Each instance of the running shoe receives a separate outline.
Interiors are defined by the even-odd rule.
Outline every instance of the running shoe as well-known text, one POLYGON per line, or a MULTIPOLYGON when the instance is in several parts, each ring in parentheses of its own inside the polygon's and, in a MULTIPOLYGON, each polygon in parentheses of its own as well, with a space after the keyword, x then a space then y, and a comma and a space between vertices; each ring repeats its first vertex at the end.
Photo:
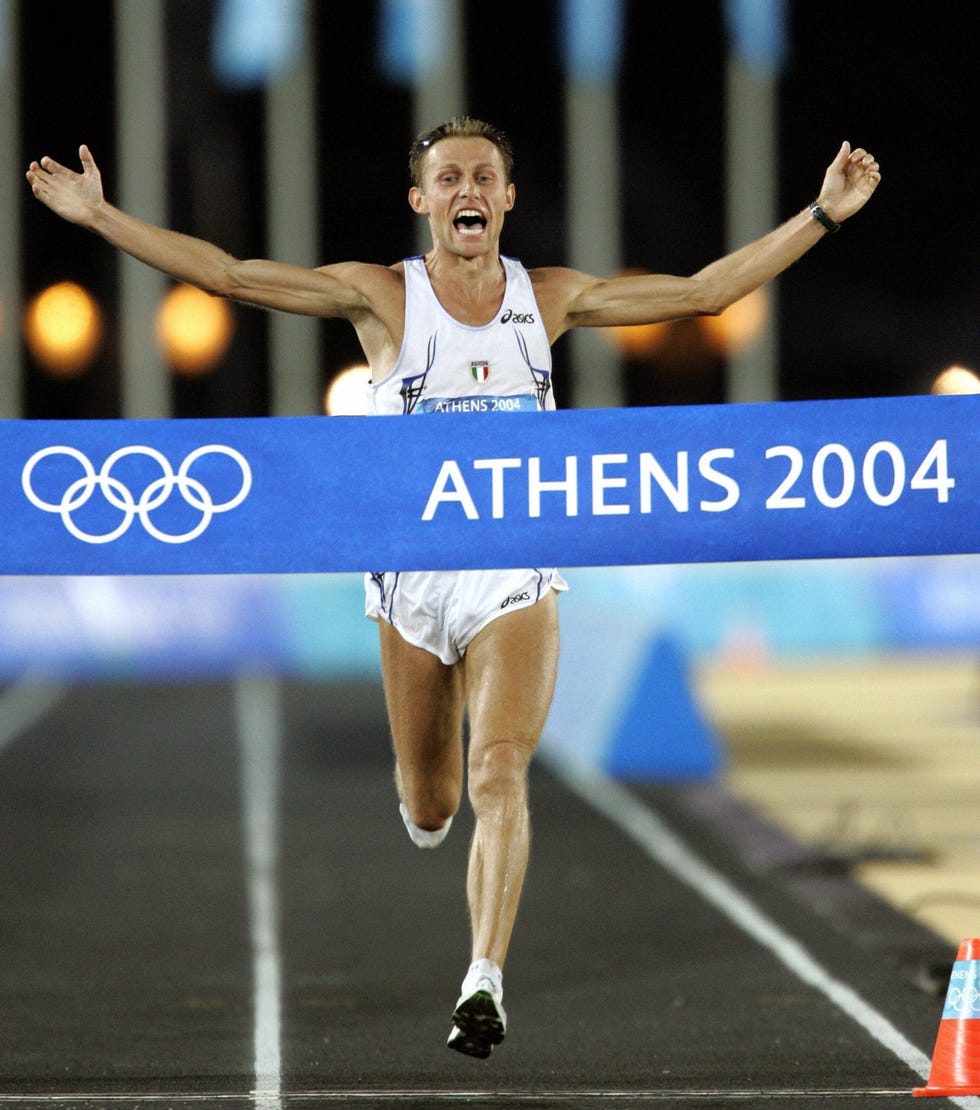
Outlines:
POLYGON ((494 1047, 503 1041, 506 1031, 506 1014, 502 1005, 502 986, 498 978, 482 974, 472 975, 472 968, 463 985, 463 990, 452 1016, 453 1026, 446 1045, 461 1053, 483 1059, 489 1057, 494 1047))

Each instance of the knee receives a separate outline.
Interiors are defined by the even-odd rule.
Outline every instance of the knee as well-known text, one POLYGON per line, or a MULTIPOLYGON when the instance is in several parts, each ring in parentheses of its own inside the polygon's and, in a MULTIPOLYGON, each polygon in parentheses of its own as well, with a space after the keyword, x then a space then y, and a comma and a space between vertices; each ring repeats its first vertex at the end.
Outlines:
POLYGON ((524 748, 515 742, 496 742, 470 751, 468 788, 470 800, 474 810, 478 814, 487 808, 498 807, 508 801, 525 798, 529 758, 524 748))
POLYGON ((457 812, 460 799, 460 789, 457 783, 446 780, 439 782, 414 782, 408 788, 403 782, 400 786, 399 793, 413 823, 423 830, 434 831, 443 827, 457 812))

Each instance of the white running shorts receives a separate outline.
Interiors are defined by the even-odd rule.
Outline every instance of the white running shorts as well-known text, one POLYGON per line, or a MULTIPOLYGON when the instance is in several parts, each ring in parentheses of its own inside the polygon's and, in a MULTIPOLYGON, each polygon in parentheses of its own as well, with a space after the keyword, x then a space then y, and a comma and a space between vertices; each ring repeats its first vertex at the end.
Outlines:
POLYGON ((447 665, 458 662, 475 636, 492 621, 510 611, 531 606, 550 590, 563 591, 569 588, 556 569, 545 569, 481 570, 418 572, 388 572, 365 575, 365 616, 374 621, 385 619, 409 642, 434 654, 447 665))

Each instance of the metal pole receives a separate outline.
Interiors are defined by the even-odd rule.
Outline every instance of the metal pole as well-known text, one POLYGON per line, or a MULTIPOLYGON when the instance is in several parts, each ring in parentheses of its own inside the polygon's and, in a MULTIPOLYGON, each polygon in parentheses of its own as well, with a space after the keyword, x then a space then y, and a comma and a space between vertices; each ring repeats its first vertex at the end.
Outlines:
MULTIPOLYGON (((117 158, 120 206, 161 227, 167 222, 166 124, 164 64, 164 20, 162 0, 116 0, 114 9, 116 37, 117 158)), ((171 415, 170 376, 155 339, 155 317, 168 283, 162 275, 125 254, 120 257, 120 335, 122 410, 126 418, 159 418, 171 415)))
MULTIPOLYGON (((618 121, 615 87, 611 80, 581 80, 570 73, 566 85, 566 126, 571 267, 608 277, 621 268, 620 193, 618 121)), ((575 408, 621 407, 625 394, 619 357, 594 328, 573 329, 568 339, 571 343, 575 408)))
MULTIPOLYGON (((3 244, 0 253, 0 418, 16 418, 22 415, 22 357, 19 331, 22 299, 20 272, 21 241, 19 211, 20 197, 27 186, 20 174, 8 166, 0 176, 0 235, 3 244)), ((18 0, 0 0, 0 150, 8 152, 14 162, 20 153, 19 115, 18 0)))
MULTIPOLYGON (((266 173, 269 253, 277 260, 308 267, 318 266, 319 223, 318 219, 319 161, 316 155, 314 63, 309 46, 311 35, 309 4, 300 3, 301 48, 290 68, 268 84, 266 91, 266 173)), ((320 322, 315 318, 274 312, 269 318, 272 406, 274 416, 307 415, 323 410, 320 386, 320 322)))
MULTIPOLYGON (((415 134, 466 112, 466 96, 463 73, 463 29, 461 0, 441 0, 432 13, 436 17, 431 28, 423 28, 422 32, 438 35, 438 47, 433 64, 418 64, 414 88, 413 117, 415 134)), ((421 253, 427 251, 431 245, 427 220, 416 219, 416 248, 421 253)))
MULTIPOLYGON (((777 207, 775 163, 778 141, 775 81, 768 73, 747 63, 733 51, 729 56, 727 71, 727 179, 726 197, 728 250, 734 250, 770 230, 777 221, 777 207)), ((769 309, 762 334, 752 346, 729 357, 727 400, 734 402, 774 401, 778 394, 778 361, 777 332, 778 292, 777 281, 771 281, 765 288, 769 309)))

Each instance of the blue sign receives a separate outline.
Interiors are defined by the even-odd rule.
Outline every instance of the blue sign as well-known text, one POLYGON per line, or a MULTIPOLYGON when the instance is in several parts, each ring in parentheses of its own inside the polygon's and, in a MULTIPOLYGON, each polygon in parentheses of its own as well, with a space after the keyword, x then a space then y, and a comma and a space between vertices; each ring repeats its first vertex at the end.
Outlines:
POLYGON ((956 960, 953 965, 941 1020, 975 1020, 980 1018, 980 964, 975 960, 956 960))
POLYGON ((0 573, 78 575, 325 572, 500 567, 531 565, 584 566, 966 553, 980 551, 980 469, 976 465, 980 396, 922 397, 526 413, 432 413, 417 419, 318 417, 151 421, 0 421, 0 485, 3 508, 0 573))

